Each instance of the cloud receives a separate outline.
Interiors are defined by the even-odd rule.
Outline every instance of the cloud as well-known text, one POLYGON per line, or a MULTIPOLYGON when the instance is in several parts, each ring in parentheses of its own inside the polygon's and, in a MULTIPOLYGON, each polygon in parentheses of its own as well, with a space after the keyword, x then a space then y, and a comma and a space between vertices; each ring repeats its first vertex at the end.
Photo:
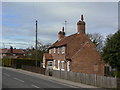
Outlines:
POLYGON ((41 42, 46 43, 48 42, 53 43, 56 39, 57 41, 57 34, 60 29, 64 26, 64 21, 67 20, 67 28, 66 32, 68 36, 69 35, 77 32, 77 26, 76 24, 80 18, 80 15, 83 14, 85 19, 87 31, 88 33, 92 33, 96 32, 100 33, 105 36, 105 35, 116 32, 117 30, 118 23, 117 22, 118 18, 118 14, 117 9, 118 8, 117 3, 103 2, 100 3, 96 2, 92 3, 94 2, 85 3, 81 2, 77 3, 73 2, 64 3, 66 2, 57 3, 47 2, 48 3, 42 2, 37 3, 35 2, 3 2, 2 7, 2 16, 3 36, 3 41, 7 43, 12 42, 17 42, 26 43, 30 43, 28 42, 34 43, 35 37, 35 21, 38 20, 38 38, 39 38, 41 42))
MULTIPOLYGON (((70 1, 66 0, 27 0, 28 3, 29 2, 118 2, 120 0, 68 0, 70 1)), ((4 0, 4 2, 26 2, 27 1, 22 0, 16 0, 18 1, 14 0, 4 0)))

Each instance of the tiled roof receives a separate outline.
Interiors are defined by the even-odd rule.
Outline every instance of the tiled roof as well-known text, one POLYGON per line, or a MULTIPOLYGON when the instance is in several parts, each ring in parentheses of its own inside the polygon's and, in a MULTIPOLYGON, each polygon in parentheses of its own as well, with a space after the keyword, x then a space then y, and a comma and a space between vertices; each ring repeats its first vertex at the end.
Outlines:
POLYGON ((58 41, 58 40, 50 47, 49 48, 57 47, 61 46, 66 45, 71 41, 77 36, 77 33, 76 33, 74 34, 73 34, 69 36, 63 38, 62 40, 58 41))
MULTIPOLYGON (((13 49, 13 53, 20 54, 24 54, 24 51, 21 49, 13 49)), ((8 52, 10 53, 10 48, 8 52)))
MULTIPOLYGON (((12 53, 19 54, 24 54, 25 52, 21 49, 13 49, 13 52, 12 53)), ((8 49, 0 49, 0 53, 11 53, 10 51, 12 50, 8 49)))
POLYGON ((88 42, 91 43, 90 39, 88 38, 86 34, 80 34, 74 33, 76 34, 73 34, 64 38, 59 41, 57 40, 49 49, 51 48, 58 47, 65 45, 68 45, 69 43, 69 47, 68 49, 72 48, 71 49, 74 51, 70 52, 69 51, 67 52, 65 57, 68 59, 69 59, 79 50, 85 46, 83 45, 87 45, 84 43, 88 42), (73 43, 77 43, 78 44, 76 48, 76 46, 73 45, 73 43), (73 46, 75 47, 73 47, 71 48, 70 46, 73 46), (79 45, 79 46, 78 47, 78 45, 79 45))
POLYGON ((0 49, 0 53, 7 53, 8 51, 8 49, 0 49))
POLYGON ((53 59, 51 54, 47 53, 44 53, 45 59, 53 59))

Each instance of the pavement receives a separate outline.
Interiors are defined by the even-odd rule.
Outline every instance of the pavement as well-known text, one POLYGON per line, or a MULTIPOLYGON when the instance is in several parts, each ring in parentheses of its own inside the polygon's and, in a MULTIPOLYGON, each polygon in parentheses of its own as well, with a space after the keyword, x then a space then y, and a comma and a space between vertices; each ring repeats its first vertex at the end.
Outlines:
POLYGON ((2 73, 3 75, 3 87, 6 88, 18 88, 14 86, 20 85, 17 87, 24 88, 42 88, 40 89, 45 88, 79 88, 81 90, 95 89, 100 90, 107 90, 105 89, 93 86, 80 83, 70 81, 66 80, 53 77, 40 74, 32 72, 26 71, 24 70, 11 68, 3 67, 2 73), (8 85, 7 86, 6 82, 10 81, 8 85), (27 84, 25 87, 24 84, 27 83, 27 84), (14 85, 12 84, 13 82, 14 84, 14 85), (18 81, 20 82, 15 82, 18 81))

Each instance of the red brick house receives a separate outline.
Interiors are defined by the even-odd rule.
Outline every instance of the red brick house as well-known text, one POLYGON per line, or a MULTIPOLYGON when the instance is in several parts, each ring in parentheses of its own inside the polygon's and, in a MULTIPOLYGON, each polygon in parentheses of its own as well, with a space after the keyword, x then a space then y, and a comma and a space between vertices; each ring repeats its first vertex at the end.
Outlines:
POLYGON ((104 75, 104 63, 99 53, 98 51, 97 53, 96 47, 88 37, 85 32, 85 22, 83 20, 83 15, 81 15, 81 20, 78 21, 77 26, 77 33, 73 34, 69 36, 65 36, 64 28, 63 27, 62 31, 59 31, 58 36, 58 40, 53 44, 49 47, 49 53, 45 54, 44 53, 43 60, 43 67, 46 68, 48 66, 49 62, 53 61, 53 69, 56 70, 70 71, 75 72, 79 72, 91 74, 95 74, 104 75))
POLYGON ((10 47, 10 49, 0 49, 0 54, 1 58, 24 58, 25 54, 24 50, 22 49, 13 49, 13 47, 10 47))

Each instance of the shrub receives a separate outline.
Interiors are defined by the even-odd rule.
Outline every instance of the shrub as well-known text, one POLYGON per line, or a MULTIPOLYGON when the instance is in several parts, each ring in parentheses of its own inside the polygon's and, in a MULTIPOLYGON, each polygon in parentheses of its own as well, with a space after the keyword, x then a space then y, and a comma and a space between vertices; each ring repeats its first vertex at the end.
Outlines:
POLYGON ((2 59, 2 65, 5 66, 10 67, 11 65, 11 59, 7 58, 3 58, 5 59, 2 59))
POLYGON ((120 77, 120 71, 115 71, 114 73, 115 77, 118 77, 116 78, 120 77))

